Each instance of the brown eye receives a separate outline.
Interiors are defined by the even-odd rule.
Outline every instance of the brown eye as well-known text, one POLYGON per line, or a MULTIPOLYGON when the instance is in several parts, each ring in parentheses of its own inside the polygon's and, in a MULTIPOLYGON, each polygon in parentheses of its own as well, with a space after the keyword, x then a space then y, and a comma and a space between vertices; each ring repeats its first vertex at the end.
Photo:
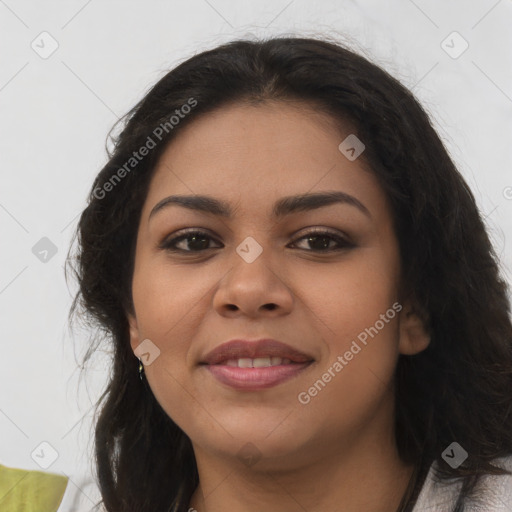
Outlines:
POLYGON ((211 248, 208 243, 214 239, 205 232, 196 230, 192 230, 173 238, 164 240, 159 246, 160 249, 164 249, 173 252, 201 252, 211 248), (183 241, 185 241, 185 245, 188 249, 177 247, 177 244, 183 241))
MULTIPOLYGON (((196 229, 192 229, 179 235, 165 240, 159 244, 159 248, 167 251, 180 253, 199 253, 215 247, 210 247, 210 242, 214 241, 222 245, 207 233, 196 229), (182 247, 177 246, 181 243, 182 247)), ((311 252, 323 253, 340 251, 355 247, 353 243, 336 233, 324 230, 313 230, 292 242, 292 246, 296 246, 298 241, 305 240, 309 244, 309 248, 300 247, 298 248, 311 252)))
POLYGON ((332 252, 354 247, 354 244, 336 233, 324 230, 313 230, 296 240, 293 244, 294 246, 298 241, 306 239, 311 248, 306 250, 314 252, 332 252), (335 247, 330 246, 334 241, 335 247))

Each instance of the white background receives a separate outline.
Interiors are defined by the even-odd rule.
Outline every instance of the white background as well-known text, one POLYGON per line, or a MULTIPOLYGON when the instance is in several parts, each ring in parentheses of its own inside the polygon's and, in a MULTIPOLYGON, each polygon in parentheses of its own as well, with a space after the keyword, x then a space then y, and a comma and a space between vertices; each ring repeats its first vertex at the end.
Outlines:
MULTIPOLYGON (((512 138, 512 0, 449 1, 399 0, 334 1, 278 0, 105 1, 95 0, 44 1, 0 0, 0 47, 2 51, 0 74, 0 215, 1 237, 0 266, 1 363, 0 370, 0 465, 41 470, 30 454, 43 442, 49 443, 59 455, 47 471, 69 475, 84 492, 83 501, 90 504, 90 491, 81 483, 91 471, 91 431, 92 407, 104 385, 108 370, 108 359, 101 355, 81 379, 77 362, 88 340, 85 332, 68 332, 67 316, 75 286, 66 284, 63 268, 73 231, 94 178, 106 161, 105 139, 114 122, 134 105, 157 80, 178 63, 198 52, 236 38, 275 35, 320 36, 326 34, 350 45, 396 76, 415 93, 432 118, 450 153, 475 194, 502 263, 505 277, 511 283, 512 229, 512 138), (446 53, 441 44, 455 30, 470 44, 467 50, 455 59, 446 53), (31 248, 44 236, 57 247, 57 253, 45 263, 34 255, 31 248), (42 58, 30 45, 50 49, 51 40, 39 34, 46 30, 59 46, 49 58, 42 58)), ((446 43, 458 50, 462 41, 450 37, 446 43)), ((43 447, 46 458, 51 451, 43 447)))

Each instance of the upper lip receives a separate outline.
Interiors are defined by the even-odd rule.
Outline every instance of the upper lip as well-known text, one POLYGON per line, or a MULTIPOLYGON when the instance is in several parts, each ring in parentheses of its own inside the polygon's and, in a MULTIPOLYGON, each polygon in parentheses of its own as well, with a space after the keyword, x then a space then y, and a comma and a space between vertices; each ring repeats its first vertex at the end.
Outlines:
POLYGON ((221 363, 221 362, 233 359, 245 358, 276 357, 287 358, 294 362, 299 363, 313 361, 312 357, 286 344, 273 339, 263 339, 251 341, 240 339, 235 339, 224 343, 212 350, 201 360, 201 364, 207 364, 212 365, 221 363))

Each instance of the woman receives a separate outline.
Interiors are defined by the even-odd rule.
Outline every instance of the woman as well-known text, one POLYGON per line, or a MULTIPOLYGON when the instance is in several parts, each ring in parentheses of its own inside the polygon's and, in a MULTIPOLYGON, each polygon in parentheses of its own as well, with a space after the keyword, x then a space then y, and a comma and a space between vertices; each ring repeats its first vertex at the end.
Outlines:
MULTIPOLYGON (((80 309, 106 333, 113 348, 112 378, 98 405, 103 403, 95 434, 98 477, 104 505, 107 511, 362 511, 476 510, 480 502, 490 511, 512 506, 512 332, 505 283, 473 197, 415 97, 383 70, 333 41, 296 38, 274 38, 264 41, 235 41, 192 57, 164 76, 129 114, 108 162, 94 182, 87 207, 79 221, 76 275, 81 286, 70 314, 80 309)), ((90 347, 87 358, 98 348, 98 341, 90 347)))

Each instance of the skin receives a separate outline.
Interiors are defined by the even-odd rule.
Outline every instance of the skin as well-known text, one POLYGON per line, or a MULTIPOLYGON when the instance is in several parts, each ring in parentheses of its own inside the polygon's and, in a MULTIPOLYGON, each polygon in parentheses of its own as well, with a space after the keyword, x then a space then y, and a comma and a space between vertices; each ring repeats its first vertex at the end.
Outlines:
POLYGON ((222 108, 187 125, 162 155, 149 188, 139 225, 133 280, 134 315, 128 314, 132 350, 148 338, 161 352, 144 370, 157 402, 191 439, 201 481, 189 505, 200 512, 240 511, 311 512, 342 510, 346 512, 395 512, 414 469, 400 461, 394 441, 394 405, 392 379, 399 354, 415 354, 427 348, 430 339, 412 305, 401 297, 399 250, 387 197, 360 157, 350 162, 337 148, 351 130, 341 133, 331 118, 303 103, 266 102, 257 106, 238 104, 222 108), (314 364, 292 379, 263 391, 237 391, 221 383, 197 363, 212 349, 233 338, 255 339, 273 337, 313 356, 314 364), (358 199, 368 210, 369 216, 350 204, 335 204, 275 220, 270 216, 273 203, 284 196, 332 190, 345 192, 358 199), (374 324, 396 301, 403 307, 306 406, 298 402, 298 394, 308 390, 348 350, 358 334, 374 324), (228 219, 172 205, 149 218, 151 210, 161 199, 174 194, 205 194, 228 202, 236 212, 228 219), (314 227, 324 228, 346 237, 355 245, 336 252, 322 252, 304 236, 314 227), (212 236, 208 246, 182 240, 177 246, 188 252, 177 254, 158 247, 158 243, 185 228, 198 228, 212 236), (252 264, 241 258, 235 249, 250 235, 264 250, 252 264), (257 455, 251 464, 237 456, 249 442, 257 455))

